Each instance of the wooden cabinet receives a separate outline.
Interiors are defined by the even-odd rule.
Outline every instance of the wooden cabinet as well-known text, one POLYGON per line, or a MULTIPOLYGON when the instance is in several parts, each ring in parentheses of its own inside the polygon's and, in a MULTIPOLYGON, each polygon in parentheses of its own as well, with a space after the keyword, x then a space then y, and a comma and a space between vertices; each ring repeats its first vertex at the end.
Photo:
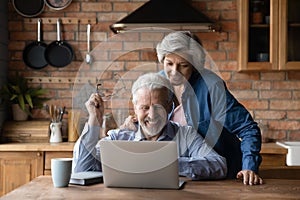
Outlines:
POLYGON ((300 32, 300 1, 296 0, 238 0, 239 24, 239 42, 238 51, 239 71, 255 71, 284 70, 300 70, 300 54, 298 53, 300 50, 300 40, 298 36, 300 32))
POLYGON ((16 188, 28 182, 34 178, 38 176, 43 174, 43 163, 44 161, 43 152, 37 152, 0 152, 0 175, 1 179, 0 186, 0 195, 3 195, 16 188))
POLYGON ((260 176, 264 179, 268 178, 277 179, 300 179, 300 166, 287 166, 286 163, 286 159, 287 149, 283 148, 275 143, 263 143, 262 146, 261 152, 262 158, 262 162, 260 166, 259 172, 260 176))
POLYGON ((40 175, 51 175, 51 158, 64 157, 73 157, 73 149, 74 143, 60 143, 56 144, 44 143, 12 143, 8 144, 0 144, 0 197, 18 187, 32 180, 36 177, 40 175))
POLYGON ((261 169, 278 166, 285 166, 286 164, 286 159, 287 149, 283 148, 275 143, 262 143, 261 154, 262 158, 262 162, 260 166, 260 170, 261 169))
POLYGON ((286 70, 300 70, 300 37, 299 39, 300 31, 300 0, 279 0, 279 69, 286 70))

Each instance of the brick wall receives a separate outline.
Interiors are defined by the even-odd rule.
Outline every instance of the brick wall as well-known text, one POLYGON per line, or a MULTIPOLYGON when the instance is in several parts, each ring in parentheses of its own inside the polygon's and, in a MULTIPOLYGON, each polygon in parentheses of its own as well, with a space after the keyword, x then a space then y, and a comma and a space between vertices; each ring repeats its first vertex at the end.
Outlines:
MULTIPOLYGON (((72 45, 75 55, 74 61, 69 65, 63 68, 56 68, 49 66, 39 70, 34 70, 26 66, 22 59, 22 52, 27 43, 36 39, 36 23, 24 23, 25 18, 16 13, 9 2, 9 35, 10 39, 9 48, 10 61, 9 66, 9 73, 13 74, 16 70, 22 73, 27 77, 35 77, 31 84, 40 85, 44 88, 48 88, 51 99, 48 103, 65 106, 69 109, 74 108, 73 98, 78 90, 85 86, 81 94, 85 91, 95 88, 96 83, 100 80, 102 87, 109 93, 117 84, 124 84, 128 90, 131 83, 137 76, 146 71, 158 71, 161 67, 155 64, 156 58, 152 46, 162 38, 163 34, 144 34, 136 35, 132 34, 127 38, 125 43, 120 40, 110 31, 109 26, 140 6, 147 1, 141 0, 110 0, 98 1, 73 0, 70 6, 60 11, 52 10, 47 7, 39 17, 43 19, 48 17, 61 18, 71 17, 78 19, 97 19, 97 24, 92 24, 91 37, 91 43, 95 59, 93 64, 89 65, 84 62, 86 51, 86 23, 66 23, 62 25, 62 38, 72 45), (141 50, 136 50, 135 44, 142 44, 148 48, 141 50), (112 41, 104 45, 103 41, 112 41), (118 80, 120 75, 123 81, 118 80), (110 61, 114 58, 114 62, 110 61)), ((205 48, 216 63, 221 76, 226 82, 231 91, 252 114, 255 119, 265 124, 267 135, 273 139, 285 139, 300 140, 300 87, 300 72, 260 72, 242 73, 237 71, 237 45, 238 29, 236 0, 192 0, 193 6, 201 11, 211 18, 221 23, 223 32, 219 33, 197 33, 201 39, 205 48)), ((125 109, 130 107, 130 97, 125 90, 115 97, 116 101, 111 105, 108 101, 106 106, 107 112, 111 109, 120 108, 124 109, 125 115, 132 111, 125 109)), ((56 24, 43 24, 43 39, 48 44, 56 39, 56 24)), ((34 118, 49 118, 48 114, 43 110, 34 110, 34 118)))

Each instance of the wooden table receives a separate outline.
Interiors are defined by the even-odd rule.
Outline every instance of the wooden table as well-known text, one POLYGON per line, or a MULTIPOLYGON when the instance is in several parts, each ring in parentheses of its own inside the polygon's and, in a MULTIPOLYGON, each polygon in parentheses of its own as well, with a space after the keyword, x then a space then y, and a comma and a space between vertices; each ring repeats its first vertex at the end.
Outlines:
POLYGON ((52 184, 51 176, 39 176, 32 181, 16 189, 2 197, 3 200, 8 199, 36 200, 41 199, 61 199, 59 200, 67 199, 115 199, 132 199, 136 200, 143 199, 185 199, 261 199, 265 200, 270 199, 278 199, 282 200, 289 199, 300 199, 300 180, 274 179, 267 179, 263 185, 249 186, 243 185, 240 181, 234 180, 204 181, 187 181, 182 189, 178 190, 137 189, 123 188, 107 188, 102 184, 98 184, 90 186, 85 186, 69 185, 69 187, 63 188, 54 188, 52 184))

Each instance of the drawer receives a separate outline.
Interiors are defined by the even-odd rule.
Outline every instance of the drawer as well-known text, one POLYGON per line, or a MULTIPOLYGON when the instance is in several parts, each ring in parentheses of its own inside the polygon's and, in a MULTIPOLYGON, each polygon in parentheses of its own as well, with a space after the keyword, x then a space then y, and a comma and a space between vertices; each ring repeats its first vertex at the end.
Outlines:
POLYGON ((262 158, 262 162, 260 167, 262 168, 270 166, 285 166, 286 160, 286 155, 284 154, 261 154, 262 158))
POLYGON ((33 121, 8 121, 4 123, 3 128, 3 135, 2 137, 4 142, 8 142, 27 143, 42 143, 49 142, 49 126, 50 122, 48 121, 42 121, 36 120, 38 121, 31 120, 33 121))
POLYGON ((71 151, 67 151, 61 152, 63 151, 58 152, 54 152, 53 151, 49 152, 45 152, 45 160, 44 175, 51 175, 51 159, 54 158, 61 158, 59 157, 72 158, 73 156, 73 152, 71 151))
POLYGON ((260 176, 264 179, 300 179, 300 166, 284 166, 282 167, 275 167, 263 168, 259 170, 259 172, 260 176))

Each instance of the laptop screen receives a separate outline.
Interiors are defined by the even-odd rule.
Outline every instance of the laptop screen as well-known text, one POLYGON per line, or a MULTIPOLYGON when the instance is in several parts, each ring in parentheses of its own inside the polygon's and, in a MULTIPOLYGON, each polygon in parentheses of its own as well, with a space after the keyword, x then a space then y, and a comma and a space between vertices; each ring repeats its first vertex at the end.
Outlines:
POLYGON ((104 182, 104 185, 108 187, 125 187, 148 188, 160 188, 179 189, 178 163, 177 144, 173 141, 108 141, 102 140, 100 143, 100 151, 104 182))

